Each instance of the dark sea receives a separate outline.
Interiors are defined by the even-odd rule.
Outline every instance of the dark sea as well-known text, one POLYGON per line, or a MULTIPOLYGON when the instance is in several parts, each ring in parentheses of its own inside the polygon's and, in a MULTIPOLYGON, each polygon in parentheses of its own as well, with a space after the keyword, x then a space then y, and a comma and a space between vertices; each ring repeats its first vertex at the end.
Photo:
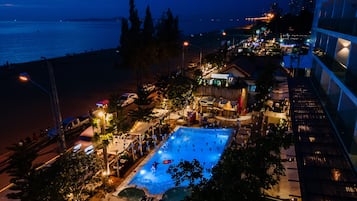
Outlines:
MULTIPOLYGON (((0 21, 0 66, 7 64, 21 63, 39 60, 43 57, 50 58, 54 58, 79 53, 97 50, 114 48, 118 47, 121 31, 121 25, 120 21, 34 21, 0 21)), ((241 22, 231 19, 222 20, 220 19, 209 19, 205 20, 199 19, 195 20, 191 19, 183 19, 180 23, 180 30, 185 34, 207 32, 215 30, 219 31, 227 28, 241 26, 241 22)))
POLYGON ((5 64, 6 62, 13 63, 21 63, 30 61, 39 60, 43 57, 52 58, 64 56, 69 54, 80 53, 90 51, 117 47, 119 43, 121 24, 118 22, 73 22, 38 22, 28 21, 24 22, 16 21, 2 21, 0 24, 0 66, 5 64))

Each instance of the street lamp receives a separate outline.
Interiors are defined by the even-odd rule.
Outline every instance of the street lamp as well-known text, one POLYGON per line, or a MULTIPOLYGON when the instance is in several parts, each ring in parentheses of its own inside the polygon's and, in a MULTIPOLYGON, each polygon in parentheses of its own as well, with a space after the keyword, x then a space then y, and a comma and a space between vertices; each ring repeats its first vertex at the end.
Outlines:
POLYGON ((199 67, 202 68, 202 47, 198 46, 188 42, 189 41, 185 41, 184 44, 184 46, 192 46, 198 48, 199 48, 200 52, 199 53, 199 67))
POLYGON ((181 70, 181 74, 184 75, 183 73, 184 71, 183 72, 184 68, 184 51, 185 47, 186 47, 190 44, 186 41, 184 41, 182 45, 182 61, 181 70))
POLYGON ((55 131, 57 135, 59 142, 60 150, 61 152, 65 152, 67 148, 64 134, 62 126, 62 118, 60 110, 59 101, 56 84, 52 65, 51 64, 46 58, 42 57, 46 62, 49 74, 50 80, 50 84, 51 90, 49 91, 45 88, 33 80, 31 78, 28 73, 20 73, 19 78, 20 81, 26 82, 30 82, 48 95, 49 95, 53 117, 55 125, 55 131))

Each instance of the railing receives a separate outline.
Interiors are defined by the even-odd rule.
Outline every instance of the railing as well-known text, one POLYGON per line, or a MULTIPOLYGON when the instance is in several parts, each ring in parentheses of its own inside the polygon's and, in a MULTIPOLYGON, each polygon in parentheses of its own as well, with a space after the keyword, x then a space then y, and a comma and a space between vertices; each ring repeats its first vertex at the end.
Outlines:
POLYGON ((320 50, 315 50, 314 53, 317 57, 318 56, 321 61, 332 71, 336 73, 337 72, 341 73, 345 73, 346 72, 346 68, 340 63, 336 61, 333 57, 320 50))
POLYGON ((353 73, 348 73, 348 70, 342 64, 337 61, 331 56, 320 50, 315 50, 314 53, 326 67, 334 73, 339 80, 343 83, 353 92, 356 97, 357 95, 357 87, 355 83, 352 82, 355 80, 357 80, 357 77, 352 74, 353 73), (348 78, 348 79, 345 78, 349 77, 348 78))
POLYGON ((342 33, 350 35, 357 36, 357 19, 355 18, 322 18, 324 19, 319 19, 318 26, 320 28, 321 28, 342 33))

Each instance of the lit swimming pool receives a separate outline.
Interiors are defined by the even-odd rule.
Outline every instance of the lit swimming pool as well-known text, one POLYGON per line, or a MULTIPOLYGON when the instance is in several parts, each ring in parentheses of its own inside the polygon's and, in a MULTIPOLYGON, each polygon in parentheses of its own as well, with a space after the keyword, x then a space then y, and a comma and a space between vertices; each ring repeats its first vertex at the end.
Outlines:
MULTIPOLYGON (((182 160, 192 161, 193 159, 197 159, 204 166, 204 170, 212 168, 218 161, 224 149, 233 130, 231 129, 213 129, 195 128, 179 127, 170 137, 158 150, 137 172, 128 184, 131 185, 135 185, 139 188, 145 188, 152 194, 161 194, 171 188, 175 187, 174 183, 167 171, 167 170, 170 165, 177 164, 182 160)), ((209 178, 210 174, 207 170, 204 174, 205 178, 209 178)), ((185 184, 181 185, 185 187, 185 184)))

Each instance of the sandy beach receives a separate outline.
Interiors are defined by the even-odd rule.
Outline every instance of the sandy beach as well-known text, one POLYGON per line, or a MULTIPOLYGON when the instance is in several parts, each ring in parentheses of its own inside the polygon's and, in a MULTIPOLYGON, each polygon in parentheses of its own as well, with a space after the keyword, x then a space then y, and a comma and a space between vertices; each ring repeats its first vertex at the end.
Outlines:
MULTIPOLYGON (((53 66, 59 99, 62 118, 87 114, 89 110, 95 108, 95 103, 102 99, 108 98, 112 94, 117 93, 119 94, 136 90, 136 78, 134 70, 127 68, 118 68, 119 57, 114 49, 109 49, 85 53, 68 55, 64 57, 49 59, 53 66)), ((19 64, 14 64, 8 67, 0 67, 0 88, 1 96, 0 103, 1 107, 0 136, 2 139, 0 143, 0 154, 7 151, 6 147, 27 137, 32 137, 33 133, 39 133, 41 129, 54 126, 52 117, 49 96, 31 83, 24 83, 19 81, 18 76, 20 72, 27 72, 36 83, 49 90, 50 88, 48 70, 45 62, 40 60, 38 61, 19 64)), ((214 31, 195 36, 191 36, 187 38, 192 44, 185 54, 185 62, 187 63, 193 60, 198 61, 200 47, 203 55, 213 51, 220 46, 221 40, 237 40, 242 39, 243 31, 238 28, 227 29, 227 36, 223 37, 219 31, 214 31)), ((145 75, 144 82, 151 82, 155 80, 154 76, 160 74, 160 66, 155 64, 145 75)), ((182 64, 181 56, 179 56, 176 61, 170 62, 170 71, 173 72, 176 68, 182 64)), ((161 67, 161 72, 167 74, 168 72, 168 63, 164 63, 161 67)))
MULTIPOLYGON (((115 50, 111 49, 68 56, 49 60, 53 66, 60 103, 60 106, 63 119, 67 117, 83 115, 88 113, 89 109, 94 108, 97 101, 106 98, 115 93, 121 93, 131 91, 135 91, 135 85, 136 81, 133 70, 114 68, 118 60, 118 56, 115 50)), ((31 79, 48 90, 50 89, 48 72, 46 62, 42 61, 11 65, 9 69, 2 69, 0 72, 0 85, 1 97, 0 102, 1 108, 0 135, 2 139, 0 145, 0 154, 6 152, 6 147, 36 133, 45 128, 54 125, 52 120, 49 96, 33 84, 20 82, 18 78, 19 73, 26 72, 31 75, 31 79)), ((145 77, 150 81, 151 77, 145 77)))

